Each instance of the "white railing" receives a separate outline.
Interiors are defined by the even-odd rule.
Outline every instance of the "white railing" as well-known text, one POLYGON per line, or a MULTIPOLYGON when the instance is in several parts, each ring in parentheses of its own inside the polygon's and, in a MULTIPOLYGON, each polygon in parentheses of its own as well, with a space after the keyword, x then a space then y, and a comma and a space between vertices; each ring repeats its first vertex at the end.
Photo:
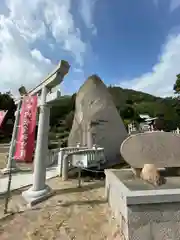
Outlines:
MULTIPOLYGON (((59 149, 58 158, 58 175, 61 176, 62 176, 63 161, 64 155, 76 152, 82 150, 88 149, 88 148, 84 146, 80 146, 80 144, 76 144, 78 145, 75 147, 67 147, 61 148, 59 149)), ((69 168, 73 167, 72 166, 71 162, 69 162, 69 168)))
POLYGON ((172 132, 176 134, 180 134, 180 129, 178 127, 177 129, 172 131, 172 132))
POLYGON ((89 149, 79 150, 75 152, 68 153, 64 155, 62 163, 62 180, 66 181, 68 178, 69 167, 72 166, 72 160, 73 156, 77 161, 82 161, 82 156, 85 156, 87 160, 87 166, 90 167, 97 167, 101 165, 99 164, 104 164, 106 161, 104 153, 104 148, 102 148, 98 147, 100 148, 95 148, 89 149))
POLYGON ((128 133, 130 134, 132 132, 137 131, 136 127, 134 123, 130 123, 129 125, 128 123, 128 133))
MULTIPOLYGON (((129 124, 128 127, 128 132, 130 136, 134 131, 137 131, 137 129, 131 124, 129 124)), ((147 128, 145 130, 145 128, 140 131, 142 132, 153 132, 157 131, 152 128, 154 127, 149 128, 151 127, 147 128)), ((177 126, 177 129, 170 132, 177 134, 180 134, 180 130, 177 126)), ((163 131, 162 129, 161 131, 163 131)))

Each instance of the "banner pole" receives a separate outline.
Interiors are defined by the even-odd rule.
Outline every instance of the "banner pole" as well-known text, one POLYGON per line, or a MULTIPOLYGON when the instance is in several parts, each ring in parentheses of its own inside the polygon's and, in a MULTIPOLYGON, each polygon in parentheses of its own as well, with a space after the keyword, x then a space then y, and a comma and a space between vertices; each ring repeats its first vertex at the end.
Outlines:
POLYGON ((8 163, 8 184, 5 198, 4 213, 5 214, 7 214, 8 206, 10 195, 11 187, 12 173, 13 169, 12 168, 13 155, 15 151, 15 147, 17 131, 19 121, 20 111, 22 100, 23 99, 21 99, 18 104, 16 112, 15 121, 14 125, 13 130, 11 141, 10 150, 9 148, 8 163))

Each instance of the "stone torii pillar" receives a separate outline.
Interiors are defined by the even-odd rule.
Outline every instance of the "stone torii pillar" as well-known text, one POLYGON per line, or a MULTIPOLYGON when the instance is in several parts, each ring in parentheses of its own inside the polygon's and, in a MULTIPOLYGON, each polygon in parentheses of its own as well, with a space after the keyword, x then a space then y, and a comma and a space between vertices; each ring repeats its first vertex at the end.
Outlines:
POLYGON ((51 190, 49 186, 45 184, 46 180, 46 160, 48 148, 48 139, 49 123, 50 109, 49 105, 52 101, 57 99, 59 94, 54 94, 49 95, 50 100, 48 101, 47 97, 52 88, 53 88, 60 84, 63 80, 64 76, 68 73, 70 66, 68 62, 62 60, 55 71, 51 74, 40 84, 35 88, 29 92, 29 95, 40 94, 40 105, 39 103, 40 110, 38 128, 37 140, 35 153, 34 166, 33 183, 32 187, 22 193, 22 195, 27 202, 31 204, 39 202, 47 197, 51 194, 51 190))

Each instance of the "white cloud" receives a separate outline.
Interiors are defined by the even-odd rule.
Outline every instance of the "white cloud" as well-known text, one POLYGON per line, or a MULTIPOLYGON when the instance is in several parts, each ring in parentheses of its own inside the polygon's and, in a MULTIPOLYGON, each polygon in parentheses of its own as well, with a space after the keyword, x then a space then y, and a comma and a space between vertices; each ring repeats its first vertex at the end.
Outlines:
POLYGON ((71 6, 71 1, 69 0, 22 0, 6 0, 5 3, 9 11, 4 14, 0 13, 0 71, 1 75, 0 86, 0 91, 11 90, 13 93, 23 83, 28 89, 43 80, 42 78, 54 68, 54 66, 51 60, 46 58, 36 45, 36 41, 39 40, 44 41, 45 44, 51 46, 52 50, 52 43, 47 41, 49 35, 54 38, 54 42, 73 57, 75 61, 80 67, 83 66, 83 60, 86 49, 86 45, 82 40, 80 30, 76 27, 70 10, 71 6))
POLYGON ((32 2, 28 0, 25 5, 23 0, 15 0, 17 1, 10 0, 6 0, 7 7, 9 8, 9 14, 8 18, 12 20, 16 26, 16 27, 21 35, 28 41, 33 41, 37 39, 38 38, 40 38, 46 34, 46 29, 44 23, 39 15, 40 15, 41 3, 42 1, 37 0, 33 0, 32 2))
POLYGON ((180 73, 180 34, 178 35, 169 37, 166 43, 163 47, 162 50, 161 56, 159 57, 159 61, 154 65, 151 71, 144 74, 139 77, 129 80, 122 81, 120 84, 123 88, 131 88, 137 90, 146 92, 154 95, 161 96, 168 96, 173 95, 173 86, 176 80, 176 75, 180 73))
POLYGON ((0 71, 1 75, 0 86, 1 91, 10 90, 15 91, 22 84, 28 87, 32 87, 37 81, 42 80, 43 75, 52 69, 53 66, 49 60, 43 57, 41 53, 36 49, 32 51, 30 50, 28 45, 24 38, 19 33, 18 29, 11 20, 1 17, 0 20, 1 29, 0 32, 0 71))
POLYGON ((75 68, 72 70, 76 73, 82 73, 84 71, 80 68, 75 68))
POLYGON ((174 11, 176 9, 180 7, 180 1, 178 0, 171 0, 170 3, 170 11, 174 11))
POLYGON ((73 17, 71 13, 70 14, 71 1, 69 0, 55 0, 51 1, 47 0, 44 0, 44 17, 47 24, 50 28, 53 36, 56 40, 58 42, 63 45, 63 49, 69 52, 75 57, 77 62, 81 65, 83 65, 83 54, 85 53, 86 49, 86 45, 81 39, 81 34, 79 29, 75 27, 73 17))
MULTIPOLYGON (((169 8, 170 12, 171 12, 180 7, 180 0, 168 0, 170 4, 169 7, 170 5, 170 10, 169 8)), ((166 5, 166 1, 162 0, 153 0, 154 5, 157 7, 158 7, 160 2, 162 3, 163 1, 166 5)))
POLYGON ((158 7, 159 1, 160 0, 153 0, 154 5, 157 7, 158 7))
POLYGON ((97 29, 94 24, 93 21, 93 15, 95 4, 97 0, 79 0, 80 6, 80 13, 83 20, 87 28, 90 28, 92 30, 92 34, 96 35, 97 33, 97 29))

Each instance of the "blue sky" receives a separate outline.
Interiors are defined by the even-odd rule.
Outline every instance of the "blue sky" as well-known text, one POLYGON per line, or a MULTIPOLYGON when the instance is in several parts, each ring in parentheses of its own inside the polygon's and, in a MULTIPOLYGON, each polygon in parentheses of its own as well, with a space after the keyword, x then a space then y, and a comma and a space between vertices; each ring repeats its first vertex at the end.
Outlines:
POLYGON ((64 94, 71 93, 77 90, 89 75, 96 73, 103 79, 105 83, 147 92, 159 96, 168 96, 173 94, 172 88, 180 69, 180 0, 174 0, 61 0, 26 0, 26 5, 23 0, 1 0, 0 5, 0 70, 1 74, 0 91, 5 91, 10 90, 15 93, 19 85, 23 83, 28 88, 35 86, 38 82, 42 81, 44 76, 55 67, 59 60, 64 59, 68 60, 71 66, 71 70, 65 79, 61 88, 64 94))

